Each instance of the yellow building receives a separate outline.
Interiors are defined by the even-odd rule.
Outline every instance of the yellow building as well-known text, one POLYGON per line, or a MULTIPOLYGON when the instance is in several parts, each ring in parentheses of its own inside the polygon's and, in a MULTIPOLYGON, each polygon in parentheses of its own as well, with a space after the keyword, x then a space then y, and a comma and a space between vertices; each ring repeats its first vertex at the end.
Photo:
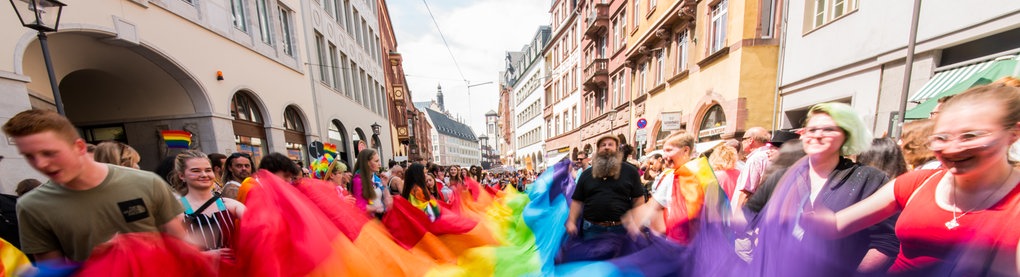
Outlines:
MULTIPOLYGON (((628 3, 629 15, 625 30, 627 66, 631 68, 629 76, 629 86, 620 89, 631 93, 632 105, 631 122, 644 118, 647 122, 647 142, 644 149, 661 148, 662 140, 676 128, 695 133, 700 142, 742 135, 743 131, 754 126, 771 128, 774 111, 777 64, 778 58, 777 11, 781 10, 777 1, 674 1, 636 0, 628 3)), ((633 137, 639 129, 630 123, 630 133, 633 137)))

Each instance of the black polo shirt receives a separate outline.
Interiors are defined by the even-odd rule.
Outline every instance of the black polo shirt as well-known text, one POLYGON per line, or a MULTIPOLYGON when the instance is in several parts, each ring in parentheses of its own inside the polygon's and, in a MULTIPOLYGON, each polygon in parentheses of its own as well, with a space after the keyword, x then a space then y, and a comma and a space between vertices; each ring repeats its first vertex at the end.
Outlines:
POLYGON ((633 207, 633 200, 646 194, 640 181, 637 168, 628 163, 624 162, 618 179, 604 178, 593 178, 591 168, 584 170, 579 177, 576 188, 571 199, 583 202, 583 219, 594 222, 613 221, 620 221, 622 216, 633 207))

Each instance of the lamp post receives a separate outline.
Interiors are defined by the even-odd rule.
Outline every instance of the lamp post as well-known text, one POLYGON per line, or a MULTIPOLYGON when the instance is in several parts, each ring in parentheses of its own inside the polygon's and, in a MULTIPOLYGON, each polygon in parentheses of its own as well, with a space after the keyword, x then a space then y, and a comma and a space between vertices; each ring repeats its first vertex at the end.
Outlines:
POLYGON ((377 124, 376 122, 369 126, 371 127, 373 135, 371 144, 373 149, 374 148, 377 152, 381 159, 382 158, 382 154, 381 147, 380 143, 376 142, 379 141, 379 137, 381 130, 381 125, 377 124))
POLYGON ((607 112, 607 116, 608 118, 610 123, 609 130, 609 134, 613 134, 614 126, 613 127, 613 122, 617 114, 617 112, 615 109, 611 109, 607 112))
POLYGON ((472 105, 470 95, 470 88, 472 87, 484 85, 493 83, 493 81, 489 81, 487 82, 475 84, 470 84, 470 82, 469 81, 466 87, 467 89, 467 95, 469 104, 468 107, 469 109, 468 114, 468 118, 471 118, 471 107, 472 105))
POLYGON ((39 40, 43 55, 56 107, 59 114, 65 115, 64 109, 52 64, 51 58, 48 46, 46 32, 56 32, 58 28, 62 9, 66 4, 56 0, 19 0, 16 2, 23 2, 16 5, 15 0, 9 0, 23 26, 37 31, 39 40))

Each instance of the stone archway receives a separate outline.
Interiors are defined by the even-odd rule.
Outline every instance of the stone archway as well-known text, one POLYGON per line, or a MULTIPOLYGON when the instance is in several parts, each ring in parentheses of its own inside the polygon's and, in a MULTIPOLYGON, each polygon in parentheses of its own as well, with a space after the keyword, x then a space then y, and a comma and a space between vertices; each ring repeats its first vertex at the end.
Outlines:
MULTIPOLYGON (((49 43, 53 58, 53 64, 67 116, 90 141, 117 140, 126 142, 137 150, 142 157, 140 165, 143 169, 152 169, 164 157, 172 154, 161 141, 159 130, 184 130, 193 133, 192 148, 211 152, 219 147, 215 134, 210 99, 206 92, 190 74, 170 57, 144 44, 109 43, 108 34, 101 31, 80 29, 73 31, 64 31, 50 35, 49 43)), ((34 81, 26 84, 32 107, 47 109, 55 106, 38 40, 30 40, 15 59, 16 65, 34 81)))

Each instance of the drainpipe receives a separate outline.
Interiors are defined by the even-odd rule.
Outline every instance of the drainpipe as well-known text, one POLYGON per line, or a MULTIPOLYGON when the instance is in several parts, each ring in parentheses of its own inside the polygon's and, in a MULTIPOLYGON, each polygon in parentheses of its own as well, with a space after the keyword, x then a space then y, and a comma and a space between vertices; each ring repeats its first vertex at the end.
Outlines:
POLYGON ((909 91, 910 81, 912 73, 912 68, 914 57, 918 25, 921 0, 914 0, 910 30, 906 56, 904 77, 902 85, 897 122, 897 128, 894 128, 892 137, 899 138, 901 134, 901 129, 904 123, 907 98, 909 91))
POLYGON ((782 116, 779 110, 780 91, 780 87, 782 83, 785 58, 788 16, 788 10, 789 0, 783 0, 783 13, 781 23, 782 25, 780 37, 780 50, 777 69, 777 73, 774 94, 773 119, 772 126, 772 130, 776 130, 780 127, 779 122, 782 116))

